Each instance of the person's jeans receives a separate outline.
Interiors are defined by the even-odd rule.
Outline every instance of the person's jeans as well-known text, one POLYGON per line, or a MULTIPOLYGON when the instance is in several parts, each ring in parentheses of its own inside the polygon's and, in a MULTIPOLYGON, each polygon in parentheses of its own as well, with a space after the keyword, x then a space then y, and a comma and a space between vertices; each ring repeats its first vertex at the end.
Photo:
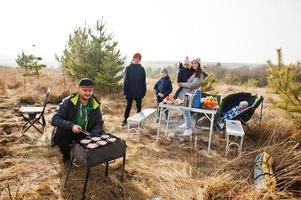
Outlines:
POLYGON ((192 121, 191 112, 189 111, 183 111, 184 120, 186 125, 187 130, 188 129, 191 129, 192 127, 192 121))
POLYGON ((137 101, 136 102, 137 112, 138 114, 141 110, 142 98, 125 98, 127 99, 127 103, 124 115, 124 120, 126 121, 129 116, 131 109, 133 100, 137 101))

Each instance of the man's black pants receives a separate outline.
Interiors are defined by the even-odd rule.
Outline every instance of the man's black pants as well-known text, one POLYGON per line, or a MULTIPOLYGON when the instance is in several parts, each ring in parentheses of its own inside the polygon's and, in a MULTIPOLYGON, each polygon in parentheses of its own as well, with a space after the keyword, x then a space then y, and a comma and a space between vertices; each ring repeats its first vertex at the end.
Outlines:
POLYGON ((126 121, 129 116, 131 109, 133 100, 137 101, 136 102, 137 112, 138 114, 141 110, 142 98, 128 98, 127 96, 126 100, 127 98, 127 103, 124 115, 124 120, 126 121))
POLYGON ((65 159, 69 159, 70 157, 70 144, 72 144, 72 141, 75 140, 79 140, 86 137, 85 136, 85 135, 81 133, 74 133, 71 131, 61 129, 57 129, 56 131, 55 138, 54 137, 55 142, 59 147, 60 151, 63 155, 64 160, 65 159))

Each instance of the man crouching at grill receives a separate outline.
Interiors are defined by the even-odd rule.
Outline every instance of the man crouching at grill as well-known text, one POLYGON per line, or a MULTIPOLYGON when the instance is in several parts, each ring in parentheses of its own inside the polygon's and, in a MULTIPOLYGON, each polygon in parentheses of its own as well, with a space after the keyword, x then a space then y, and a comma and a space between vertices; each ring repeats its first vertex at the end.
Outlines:
POLYGON ((102 124, 103 124, 101 111, 100 110, 100 104, 93 94, 93 81, 88 78, 84 78, 79 81, 78 91, 74 93, 62 100, 54 114, 51 121, 51 125, 57 127, 54 134, 54 144, 58 145, 61 153, 63 154, 63 162, 65 163, 70 160, 70 145, 73 140, 84 138, 86 136, 81 132, 84 130, 94 135, 96 134, 100 135, 102 131, 102 124))

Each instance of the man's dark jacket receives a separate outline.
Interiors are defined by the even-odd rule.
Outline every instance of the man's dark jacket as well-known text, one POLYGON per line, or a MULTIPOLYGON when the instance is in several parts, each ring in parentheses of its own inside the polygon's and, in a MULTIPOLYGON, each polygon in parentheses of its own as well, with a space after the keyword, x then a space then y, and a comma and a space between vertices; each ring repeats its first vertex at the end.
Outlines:
MULTIPOLYGON (((78 93, 74 93, 62 100, 54 114, 51 121, 51 125, 57 127, 56 132, 63 131, 72 131, 72 127, 73 127, 77 109, 77 104, 79 100, 80 102, 80 98, 78 93)), ((93 134, 100 134, 102 131, 102 123, 103 123, 102 119, 102 115, 100 109, 100 104, 98 100, 93 96, 92 96, 90 100, 92 104, 93 108, 93 109, 89 114, 88 123, 86 128, 86 132, 87 131, 93 134)))
POLYGON ((124 95, 128 98, 142 98, 145 96, 146 92, 146 76, 144 68, 139 64, 135 64, 131 63, 130 65, 126 67, 124 74, 124 83, 123 87, 124 91, 124 95))

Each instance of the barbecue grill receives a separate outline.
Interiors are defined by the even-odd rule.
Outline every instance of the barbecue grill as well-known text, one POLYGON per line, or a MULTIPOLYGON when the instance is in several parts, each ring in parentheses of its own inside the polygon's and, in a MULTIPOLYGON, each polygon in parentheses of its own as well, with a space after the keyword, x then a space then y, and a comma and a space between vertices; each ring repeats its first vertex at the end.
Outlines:
MULTIPOLYGON (((75 158, 80 164, 85 166, 86 168, 85 182, 82 194, 82 199, 86 198, 85 197, 86 188, 90 173, 90 169, 95 166, 102 164, 106 164, 105 176, 108 176, 108 172, 109 164, 119 158, 123 158, 121 181, 123 181, 125 163, 126 153, 126 142, 123 140, 111 134, 105 133, 101 136, 107 136, 105 137, 101 137, 100 136, 101 140, 96 142, 97 141, 90 140, 90 143, 97 144, 97 147, 93 148, 92 149, 88 148, 88 144, 83 144, 79 141, 74 141, 74 145, 73 147, 72 154, 65 182, 65 186, 66 186, 71 169, 75 158), (107 141, 105 142, 99 142, 101 141, 107 141)), ((87 137, 84 139, 89 139, 92 137, 86 132, 87 137)), ((95 144, 91 146, 96 146, 95 144)))

